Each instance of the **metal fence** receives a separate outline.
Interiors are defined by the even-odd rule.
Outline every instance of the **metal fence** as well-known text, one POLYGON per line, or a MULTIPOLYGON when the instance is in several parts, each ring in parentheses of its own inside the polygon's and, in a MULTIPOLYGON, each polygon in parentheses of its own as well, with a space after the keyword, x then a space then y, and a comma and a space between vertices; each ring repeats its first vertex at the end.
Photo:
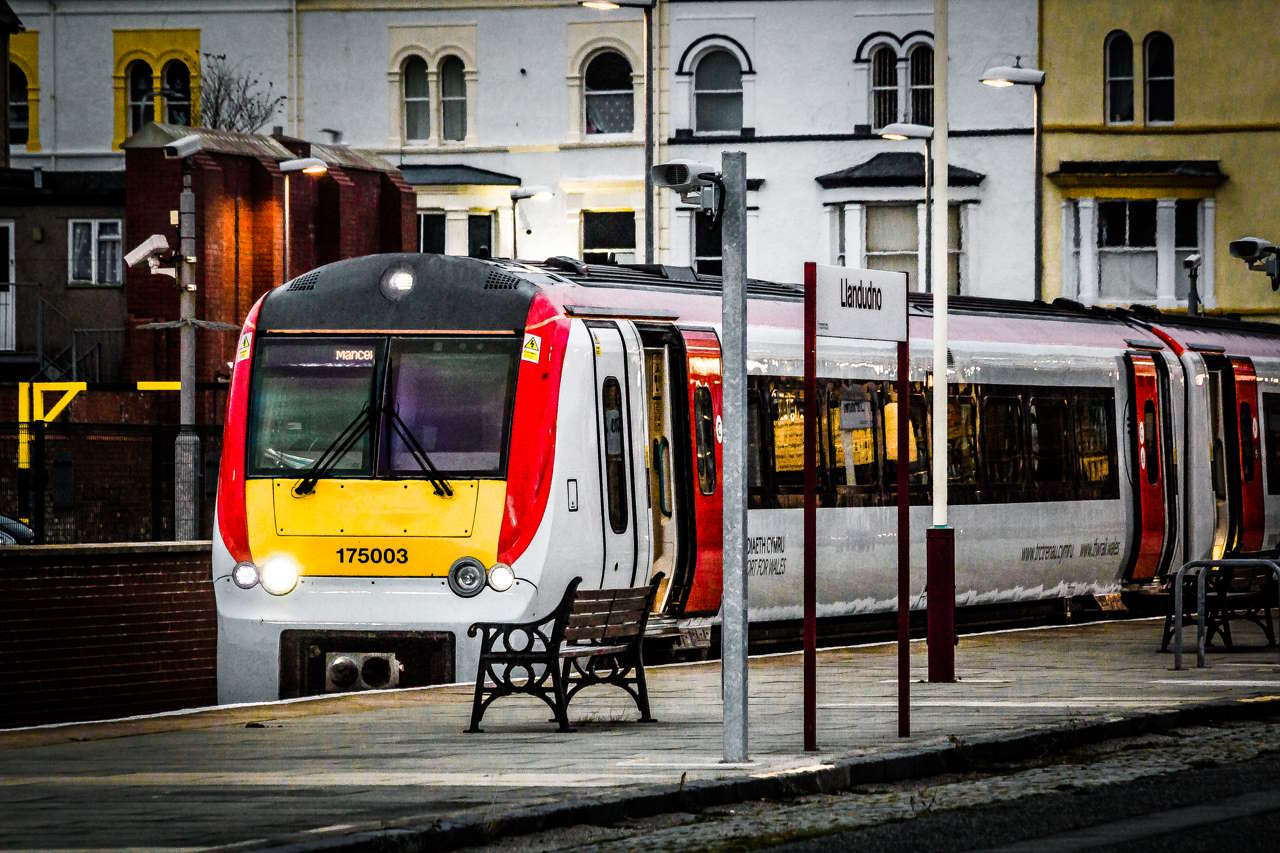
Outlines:
MULTIPOLYGON (((176 425, 75 423, 56 422, 27 424, 30 467, 19 467, 20 426, 15 422, 0 423, 0 514, 28 519, 39 543, 170 541, 174 535, 174 469, 176 425)), ((197 493, 199 497, 200 537, 210 537, 223 429, 212 424, 194 428, 200 440, 197 493)))

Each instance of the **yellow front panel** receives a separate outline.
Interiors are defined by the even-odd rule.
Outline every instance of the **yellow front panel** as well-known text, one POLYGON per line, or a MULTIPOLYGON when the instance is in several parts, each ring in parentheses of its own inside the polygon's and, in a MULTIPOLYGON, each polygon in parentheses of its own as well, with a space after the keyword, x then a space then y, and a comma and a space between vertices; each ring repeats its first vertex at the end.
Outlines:
POLYGON ((246 482, 246 503, 251 553, 259 565, 276 554, 288 554, 300 564, 303 575, 380 576, 444 576, 453 562, 464 555, 477 558, 487 566, 495 562, 507 484, 500 480, 449 480, 455 494, 451 499, 436 496, 429 482, 415 480, 321 480, 313 494, 298 499, 291 494, 297 479, 252 479, 246 482))

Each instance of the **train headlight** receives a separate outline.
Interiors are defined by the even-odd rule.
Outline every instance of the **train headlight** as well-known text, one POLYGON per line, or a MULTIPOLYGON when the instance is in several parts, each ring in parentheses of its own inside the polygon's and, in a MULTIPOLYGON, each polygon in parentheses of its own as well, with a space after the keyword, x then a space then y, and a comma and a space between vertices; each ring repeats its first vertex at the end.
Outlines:
POLYGON ((448 585, 455 594, 467 598, 473 597, 481 592, 486 582, 486 573, 483 564, 478 560, 472 557, 462 557, 453 563, 448 573, 448 585))
POLYGON ((281 596, 291 592, 297 585, 300 573, 298 565, 291 557, 284 555, 278 555, 267 560, 261 569, 261 576, 260 581, 264 589, 272 595, 281 596))
POLYGON ((488 585, 497 592, 504 592, 510 589, 516 579, 512 567, 504 563, 498 562, 493 565, 489 570, 488 575, 488 585))
POLYGON ((236 586, 242 589, 251 589, 259 583, 259 574, 257 568, 251 563, 243 562, 236 565, 232 573, 232 579, 236 586))
POLYGON ((413 289, 415 282, 413 271, 405 265, 395 265, 385 271, 380 281, 380 288, 383 295, 393 302, 398 301, 406 295, 413 289))

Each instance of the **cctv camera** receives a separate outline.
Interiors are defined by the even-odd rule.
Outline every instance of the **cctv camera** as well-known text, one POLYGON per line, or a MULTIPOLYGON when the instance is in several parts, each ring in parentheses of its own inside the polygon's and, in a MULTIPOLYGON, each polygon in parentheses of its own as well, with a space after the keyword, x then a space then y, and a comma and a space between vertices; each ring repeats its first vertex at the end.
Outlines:
POLYGON ((161 234, 153 234, 132 250, 125 255, 125 261, 131 268, 137 266, 146 260, 168 252, 169 246, 167 238, 161 234))
POLYGON ((163 151, 165 159, 182 159, 203 151, 204 143, 200 134, 189 134, 163 147, 163 151))
POLYGON ((1229 242, 1229 248, 1230 254, 1235 257, 1251 263, 1259 259, 1266 254, 1275 252, 1275 248, 1270 242, 1258 237, 1246 237, 1229 242))
POLYGON ((655 184, 683 194, 693 192, 711 184, 711 182, 699 176, 706 174, 718 175, 719 169, 715 166, 685 159, 679 159, 654 165, 651 169, 652 178, 655 184))
POLYGON ((1185 269, 1189 270, 1198 269, 1201 264, 1201 256, 1196 252, 1185 257, 1182 262, 1185 269))

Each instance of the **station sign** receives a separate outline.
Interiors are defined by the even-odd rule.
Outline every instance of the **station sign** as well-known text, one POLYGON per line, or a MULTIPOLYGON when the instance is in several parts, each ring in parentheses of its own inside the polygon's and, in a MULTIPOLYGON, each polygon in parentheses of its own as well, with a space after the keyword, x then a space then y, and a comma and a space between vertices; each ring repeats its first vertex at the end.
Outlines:
POLYGON ((907 337, 907 277, 905 273, 821 265, 816 265, 816 298, 817 334, 821 336, 889 341, 905 341, 907 337))

